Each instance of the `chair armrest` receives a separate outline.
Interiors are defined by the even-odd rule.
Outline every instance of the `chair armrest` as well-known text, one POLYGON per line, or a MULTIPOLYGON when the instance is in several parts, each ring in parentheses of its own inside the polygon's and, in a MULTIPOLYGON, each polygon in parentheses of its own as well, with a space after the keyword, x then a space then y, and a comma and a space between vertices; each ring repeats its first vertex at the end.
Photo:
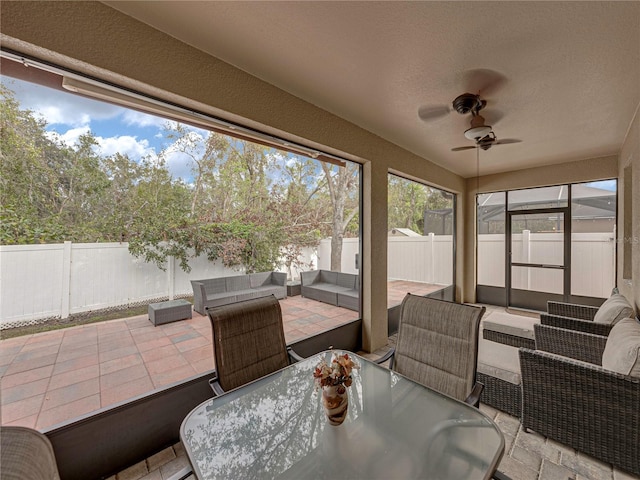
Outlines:
POLYGON ((216 377, 209 380, 209 384, 213 391, 215 396, 221 396, 221 395, 225 394, 225 392, 220 385, 217 377, 216 377))
POLYGON ((395 348, 391 348, 386 354, 377 360, 375 360, 375 363, 380 365, 390 359, 389 368, 389 369, 393 369, 394 358, 395 352, 395 348))
POLYGON ((536 349, 548 352, 597 365, 601 365, 602 357, 606 343, 608 337, 567 329, 563 329, 545 325, 535 324, 534 331, 536 342, 536 349))
POLYGON ((560 302, 547 301, 547 313, 560 316, 580 319, 585 320, 593 320, 598 310, 598 307, 560 302))
POLYGON ((202 315, 206 315, 205 308, 204 304, 206 300, 206 294, 204 284, 200 282, 192 281, 191 282, 194 295, 194 310, 202 315))
POLYGON ((273 271, 271 274, 271 281, 273 285, 283 286, 287 286, 286 285, 287 274, 282 272, 277 272, 273 271))
POLYGON ((469 396, 465 399, 465 403, 475 407, 479 407, 480 399, 481 395, 485 385, 479 382, 476 382, 469 396))
POLYGON ((301 361, 305 358, 301 356, 295 352, 292 348, 293 347, 288 346, 287 348, 287 352, 289 356, 290 362, 291 363, 296 363, 301 361))
POLYGON ((575 330, 583 332, 606 336, 608 335, 612 327, 612 325, 601 323, 597 323, 591 320, 585 320, 569 317, 560 316, 541 313, 540 318, 542 324, 561 328, 575 330))
POLYGON ((317 270, 313 271, 301 272, 300 275, 301 285, 304 286, 309 286, 316 282, 316 281, 320 274, 320 270, 317 270))
POLYGON ((542 351, 535 351, 521 348, 519 352, 522 377, 522 426, 608 463, 612 463, 635 474, 640 474, 637 460, 640 456, 640 443, 637 436, 640 428, 640 378, 635 378, 606 370, 599 366, 573 360, 542 351))

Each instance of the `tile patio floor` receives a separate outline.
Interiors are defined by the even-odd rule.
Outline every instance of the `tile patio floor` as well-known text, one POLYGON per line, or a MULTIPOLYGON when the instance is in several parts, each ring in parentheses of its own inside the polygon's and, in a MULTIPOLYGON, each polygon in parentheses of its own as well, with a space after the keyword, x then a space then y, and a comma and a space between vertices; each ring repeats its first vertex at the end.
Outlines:
MULTIPOLYGON (((3 425, 19 425, 39 429, 44 429, 78 416, 106 407, 214 368, 210 322, 207 317, 193 311, 193 318, 154 327, 145 315, 74 327, 4 340, 0 341, 0 422, 3 425)), ((358 318, 357 312, 296 296, 281 301, 285 335, 287 343, 312 335, 358 318)), ((440 288, 432 285, 403 282, 389 282, 389 305, 398 304, 407 291, 418 294, 425 294, 440 288)))

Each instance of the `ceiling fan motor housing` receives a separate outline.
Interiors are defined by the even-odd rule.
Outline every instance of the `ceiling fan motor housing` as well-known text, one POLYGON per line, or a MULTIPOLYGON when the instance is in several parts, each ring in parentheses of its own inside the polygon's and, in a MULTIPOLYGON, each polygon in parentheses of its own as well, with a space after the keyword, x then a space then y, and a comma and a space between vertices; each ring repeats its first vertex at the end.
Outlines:
POLYGON ((483 138, 477 141, 477 146, 486 151, 487 150, 496 142, 496 140, 495 136, 489 135, 488 135, 483 138))
POLYGON ((460 114, 476 113, 480 110, 486 105, 485 101, 480 99, 478 95, 467 93, 465 93, 457 97, 456 97, 452 103, 453 108, 460 114))

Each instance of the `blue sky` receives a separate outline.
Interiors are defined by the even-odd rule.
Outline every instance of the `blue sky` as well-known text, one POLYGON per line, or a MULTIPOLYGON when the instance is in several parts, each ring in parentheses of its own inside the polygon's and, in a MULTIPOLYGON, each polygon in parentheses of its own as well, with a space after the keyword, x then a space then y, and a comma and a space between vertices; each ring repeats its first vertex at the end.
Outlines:
POLYGON ((617 183, 616 180, 605 180, 607 181, 602 181, 592 182, 588 183, 587 186, 612 191, 616 191, 617 187, 617 183))
MULTIPOLYGON (((165 137, 164 127, 169 121, 163 118, 147 114, 111 104, 8 77, 2 77, 2 82, 13 91, 22 109, 28 109, 45 120, 52 139, 73 146, 81 135, 91 131, 98 142, 97 152, 105 156, 121 153, 136 161, 148 155, 154 156, 166 149, 165 157, 168 169, 174 177, 183 179, 188 183, 192 181, 191 158, 169 148, 172 142, 165 137)), ((274 155, 287 163, 295 160, 296 156, 279 152, 274 155)), ((208 131, 188 126, 190 130, 203 138, 208 135, 208 131)), ((273 172, 275 179, 281 177, 277 172, 273 172)), ((319 163, 316 174, 321 175, 319 163)))
MULTIPOLYGON (((127 155, 138 162, 143 156, 156 154, 169 145, 163 134, 163 125, 167 123, 166 119, 49 88, 12 78, 2 77, 3 83, 13 91, 22 109, 28 109, 44 119, 51 136, 69 145, 74 145, 80 135, 92 131, 97 140, 99 153, 103 155, 111 155, 117 152, 127 155)), ((168 155, 168 168, 174 176, 189 179, 191 175, 190 167, 186 159, 178 154, 168 155)), ((193 128, 197 132, 206 136, 206 131, 193 128)))

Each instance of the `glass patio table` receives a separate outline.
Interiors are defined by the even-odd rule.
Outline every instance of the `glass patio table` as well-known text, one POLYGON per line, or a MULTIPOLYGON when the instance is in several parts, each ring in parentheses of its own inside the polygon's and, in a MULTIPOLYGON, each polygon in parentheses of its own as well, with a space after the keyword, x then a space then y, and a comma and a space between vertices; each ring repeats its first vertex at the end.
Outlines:
POLYGON ((332 427, 327 420, 321 401, 321 392, 314 389, 313 370, 323 356, 330 362, 332 351, 326 351, 218 397, 205 401, 188 414, 181 426, 180 436, 197 479, 303 478, 398 479, 421 478, 450 480, 491 478, 504 452, 504 438, 495 424, 479 410, 423 386, 350 352, 334 351, 339 354, 348 353, 361 368, 352 370, 353 384, 349 389, 348 415, 342 425, 332 427))

